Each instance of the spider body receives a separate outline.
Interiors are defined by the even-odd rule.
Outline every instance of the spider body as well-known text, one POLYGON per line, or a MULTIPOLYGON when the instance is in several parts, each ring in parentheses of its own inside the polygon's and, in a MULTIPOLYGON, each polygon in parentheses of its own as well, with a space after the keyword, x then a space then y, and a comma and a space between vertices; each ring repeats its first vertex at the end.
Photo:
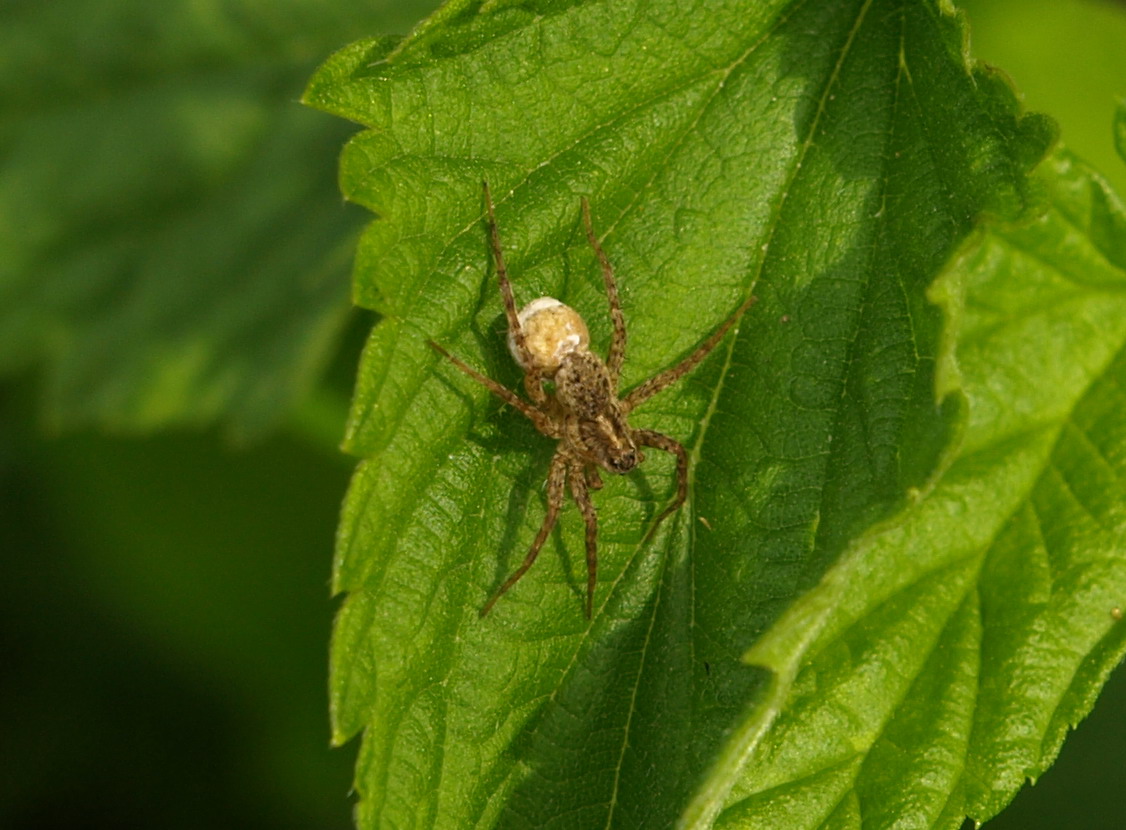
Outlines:
POLYGON ((612 268, 593 230, 588 201, 581 200, 586 235, 600 262, 614 330, 606 362, 589 349, 589 334, 580 314, 552 297, 540 297, 517 311, 502 252, 488 184, 484 188, 490 239, 508 325, 508 347, 524 372, 524 385, 530 402, 464 363, 433 341, 429 344, 462 371, 529 418, 540 432, 559 441, 547 477, 547 514, 523 562, 489 599, 480 612, 484 617, 498 600, 530 569, 558 518, 568 485, 586 525, 587 586, 585 612, 590 618, 597 576, 597 515, 588 491, 602 488, 599 469, 626 475, 645 460, 641 447, 659 448, 676 456, 678 494, 654 522, 650 537, 663 520, 683 504, 687 494, 688 456, 682 444, 656 431, 632 428, 627 418, 632 410, 688 373, 710 353, 757 298, 750 296, 715 332, 678 364, 654 376, 620 397, 618 385, 625 354, 626 330, 612 268), (554 384, 551 393, 543 385, 550 380, 554 384))
POLYGON ((623 406, 616 396, 613 382, 606 366, 597 355, 589 351, 575 351, 565 357, 555 375, 555 398, 563 412, 563 437, 572 451, 589 464, 595 464, 613 473, 624 474, 634 469, 644 458, 637 446, 623 406))

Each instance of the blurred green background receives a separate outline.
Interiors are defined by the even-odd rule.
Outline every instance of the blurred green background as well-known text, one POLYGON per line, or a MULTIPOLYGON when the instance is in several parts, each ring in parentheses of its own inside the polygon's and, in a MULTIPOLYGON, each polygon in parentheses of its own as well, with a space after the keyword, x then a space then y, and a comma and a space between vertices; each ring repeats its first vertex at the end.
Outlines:
MULTIPOLYGON (((330 6, 310 0, 218 3, 60 0, 47 4, 10 1, 0 6, 0 540, 3 571, 0 629, 0 827, 343 828, 351 825, 348 794, 356 747, 328 749, 325 657, 334 606, 327 589, 337 512, 353 463, 337 451, 358 352, 371 319, 347 310, 348 255, 366 214, 343 204, 335 190, 335 156, 353 128, 298 105, 304 81, 331 50, 370 34, 405 33, 437 3, 383 0, 330 6)), ((974 55, 1006 70, 1032 108, 1059 119, 1064 140, 1126 193, 1126 167, 1115 154, 1110 125, 1115 100, 1126 95, 1126 4, 1108 2, 982 0, 967 3, 974 55)), ((1092 715, 1065 746, 1059 764, 990 826, 1018 828, 1126 827, 1120 760, 1126 741, 1126 677, 1118 671, 1092 715)))

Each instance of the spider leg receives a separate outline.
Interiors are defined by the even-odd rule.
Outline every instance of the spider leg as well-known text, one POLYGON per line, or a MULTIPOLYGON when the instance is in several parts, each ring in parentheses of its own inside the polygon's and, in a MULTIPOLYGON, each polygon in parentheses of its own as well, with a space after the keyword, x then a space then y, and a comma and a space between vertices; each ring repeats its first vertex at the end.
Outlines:
POLYGON ((589 488, 593 490, 601 490, 603 486, 602 480, 597 468, 593 466, 589 466, 587 469, 587 483, 589 488))
MULTIPOLYGON (((520 323, 511 285, 504 260, 488 182, 483 182, 492 250, 509 330, 512 334, 514 344, 520 355, 520 364, 525 367, 532 366, 534 362, 527 347, 524 333, 520 323)), ((543 388, 543 378, 539 373, 525 368, 525 388, 532 401, 541 406, 546 400, 546 393, 543 388)))
POLYGON ((588 200, 584 197, 582 201, 583 220, 588 240, 596 254, 601 266, 605 288, 609 302, 614 331, 607 362, 607 366, 616 392, 621 368, 625 358, 626 330, 624 318, 620 305, 620 299, 612 267, 594 232, 588 200))
POLYGON ((638 444, 663 450, 676 456, 677 466, 677 493, 674 500, 658 517, 646 537, 646 542, 652 537, 663 520, 680 508, 686 500, 688 480, 688 460, 685 448, 677 441, 661 433, 651 430, 635 430, 633 434, 634 439, 638 444))
POLYGON ((582 514, 586 525, 585 539, 588 577, 585 610, 587 619, 591 618, 597 571, 597 539, 598 531, 596 511, 590 497, 583 462, 577 461, 572 464, 570 479, 572 495, 582 514))
POLYGON ((547 514, 524 560, 521 564, 489 599, 479 612, 480 617, 486 616, 498 600, 523 577, 535 561, 543 545, 556 522, 564 500, 564 489, 570 457, 560 448, 553 457, 547 480, 547 514))
POLYGON ((733 315, 729 318, 692 353, 678 364, 651 378, 628 393, 622 402, 624 410, 628 412, 678 380, 698 365, 719 343, 727 332, 756 301, 757 297, 752 295, 743 302, 733 315))
POLYGON ((543 412, 521 399, 513 392, 499 383, 469 366, 434 341, 427 341, 432 348, 447 359, 461 371, 488 389, 494 394, 517 409, 523 414, 530 419, 539 431, 551 437, 558 437, 557 430, 548 417, 543 412))

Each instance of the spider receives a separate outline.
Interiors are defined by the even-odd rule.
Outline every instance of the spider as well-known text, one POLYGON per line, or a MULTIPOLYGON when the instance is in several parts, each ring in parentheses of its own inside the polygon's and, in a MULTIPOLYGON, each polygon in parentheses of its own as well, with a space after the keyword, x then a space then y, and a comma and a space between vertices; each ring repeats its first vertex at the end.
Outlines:
POLYGON ((641 447, 657 448, 676 456, 677 490, 675 498, 658 517, 647 538, 651 537, 660 523, 684 503, 687 493, 688 458, 685 448, 673 438, 655 431, 630 427, 627 417, 634 409, 687 374, 711 352, 757 298, 750 295, 724 323, 680 363, 656 375, 619 397, 618 383, 625 356, 626 328, 611 264, 594 233, 588 201, 583 197, 581 207, 586 236, 600 263, 614 330, 606 363, 590 350, 587 326, 579 314, 553 297, 540 297, 517 311, 504 260, 488 182, 484 186, 490 241, 507 320, 509 350, 524 372, 524 385, 530 404, 506 387, 474 369, 433 341, 429 344, 456 367, 527 417, 540 432, 559 441, 547 475, 547 514, 523 562, 490 597, 479 613, 483 618, 532 566, 564 506, 566 484, 584 519, 587 568, 585 616, 591 618, 597 571, 597 515, 589 491, 603 488, 599 469, 618 474, 628 474, 645 459, 641 447), (547 381, 554 383, 553 391, 544 388, 547 381))

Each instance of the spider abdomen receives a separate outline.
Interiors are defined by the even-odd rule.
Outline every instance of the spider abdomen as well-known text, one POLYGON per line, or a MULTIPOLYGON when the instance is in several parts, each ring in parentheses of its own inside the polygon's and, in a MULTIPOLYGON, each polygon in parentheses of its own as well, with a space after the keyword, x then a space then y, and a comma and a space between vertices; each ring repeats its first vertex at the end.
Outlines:
POLYGON ((527 371, 538 370, 549 376, 558 370, 564 358, 571 353, 587 351, 589 347, 589 335, 585 322, 576 311, 555 298, 544 296, 529 303, 518 313, 518 319, 531 365, 527 365, 517 347, 514 335, 510 332, 507 339, 509 350, 518 364, 527 371))

